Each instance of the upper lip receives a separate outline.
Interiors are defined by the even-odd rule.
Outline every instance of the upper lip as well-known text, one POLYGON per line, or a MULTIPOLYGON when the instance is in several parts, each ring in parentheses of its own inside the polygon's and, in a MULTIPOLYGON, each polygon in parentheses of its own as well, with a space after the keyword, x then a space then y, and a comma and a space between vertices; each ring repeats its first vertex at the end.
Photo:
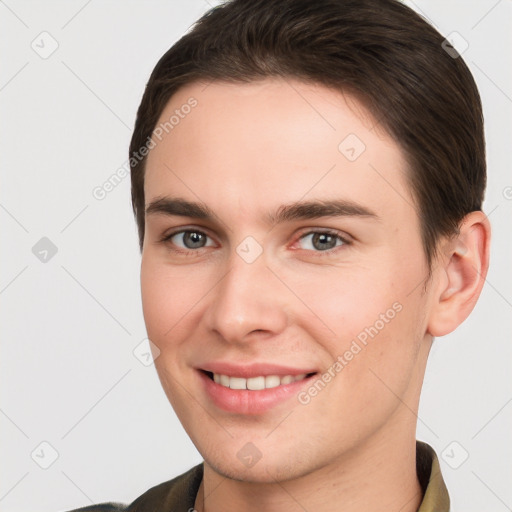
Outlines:
POLYGON ((318 372, 314 369, 308 368, 299 368, 260 362, 243 365, 228 362, 216 361, 214 362, 206 363, 198 369, 222 375, 233 377, 251 378, 251 377, 275 375, 279 376, 308 374, 318 372))

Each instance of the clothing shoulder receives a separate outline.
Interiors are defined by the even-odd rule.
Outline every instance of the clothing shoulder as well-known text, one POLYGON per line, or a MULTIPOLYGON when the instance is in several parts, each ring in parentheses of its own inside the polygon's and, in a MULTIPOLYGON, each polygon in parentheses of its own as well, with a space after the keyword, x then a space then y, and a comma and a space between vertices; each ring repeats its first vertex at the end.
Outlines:
POLYGON ((110 502, 106 503, 89 506, 79 508, 68 511, 69 512, 124 512, 127 510, 127 506, 125 504, 110 502))
POLYGON ((201 463, 175 478, 169 481, 159 484, 147 491, 133 502, 130 506, 126 508, 126 512, 163 512, 186 511, 193 509, 196 496, 199 486, 203 476, 203 464, 201 463))
POLYGON ((173 479, 159 484, 149 489, 136 499, 130 504, 125 504, 114 502, 102 503, 66 511, 70 512, 153 512, 181 510, 187 510, 193 506, 196 494, 203 475, 203 465, 199 464, 186 472, 178 476, 173 479))

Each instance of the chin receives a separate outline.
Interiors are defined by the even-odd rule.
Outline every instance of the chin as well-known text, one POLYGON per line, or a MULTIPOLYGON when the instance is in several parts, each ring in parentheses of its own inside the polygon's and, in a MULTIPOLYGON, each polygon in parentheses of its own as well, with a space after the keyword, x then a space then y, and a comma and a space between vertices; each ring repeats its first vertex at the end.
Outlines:
POLYGON ((297 473, 297 467, 293 470, 289 467, 276 467, 272 465, 265 465, 261 460, 257 465, 252 468, 240 468, 240 464, 232 463, 214 464, 208 463, 213 470, 224 477, 237 481, 249 483, 266 484, 271 484, 296 478, 303 475, 297 473))
POLYGON ((296 479, 306 475, 316 468, 307 467, 299 460, 290 461, 290 457, 284 456, 280 457, 275 452, 270 459, 263 456, 251 467, 246 467, 239 459, 236 454, 231 458, 224 456, 221 458, 217 457, 214 461, 211 457, 204 457, 205 463, 218 474, 230 479, 242 482, 253 483, 266 483, 271 484, 296 479))

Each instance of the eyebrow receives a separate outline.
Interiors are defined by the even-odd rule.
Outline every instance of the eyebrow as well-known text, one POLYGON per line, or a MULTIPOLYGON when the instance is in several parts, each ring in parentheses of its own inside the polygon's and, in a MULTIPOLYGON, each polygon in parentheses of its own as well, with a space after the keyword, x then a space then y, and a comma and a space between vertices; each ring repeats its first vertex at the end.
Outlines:
MULTIPOLYGON (((341 199, 331 200, 299 201, 282 205, 274 212, 266 214, 266 222, 272 226, 281 223, 294 220, 305 220, 331 216, 336 217, 365 217, 379 219, 378 215, 368 208, 349 200, 341 199)), ((217 217, 213 211, 203 203, 189 201, 181 198, 157 197, 147 207, 145 211, 146 215, 162 214, 172 216, 181 216, 212 221, 217 217)))

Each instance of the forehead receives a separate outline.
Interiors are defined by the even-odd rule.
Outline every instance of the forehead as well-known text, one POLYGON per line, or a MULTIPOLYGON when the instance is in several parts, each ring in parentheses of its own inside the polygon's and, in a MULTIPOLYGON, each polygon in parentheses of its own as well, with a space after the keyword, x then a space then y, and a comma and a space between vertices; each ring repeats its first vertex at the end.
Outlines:
POLYGON ((239 217, 251 211, 269 210, 282 203, 304 199, 340 197, 394 213, 410 215, 414 202, 406 179, 407 164, 399 145, 379 127, 360 102, 350 95, 316 84, 307 84, 296 80, 275 78, 242 84, 218 82, 189 84, 178 91, 171 99, 162 113, 153 134, 154 148, 150 151, 146 164, 145 191, 146 205, 155 197, 168 194, 206 203, 214 210, 232 207, 232 213, 239 217))

